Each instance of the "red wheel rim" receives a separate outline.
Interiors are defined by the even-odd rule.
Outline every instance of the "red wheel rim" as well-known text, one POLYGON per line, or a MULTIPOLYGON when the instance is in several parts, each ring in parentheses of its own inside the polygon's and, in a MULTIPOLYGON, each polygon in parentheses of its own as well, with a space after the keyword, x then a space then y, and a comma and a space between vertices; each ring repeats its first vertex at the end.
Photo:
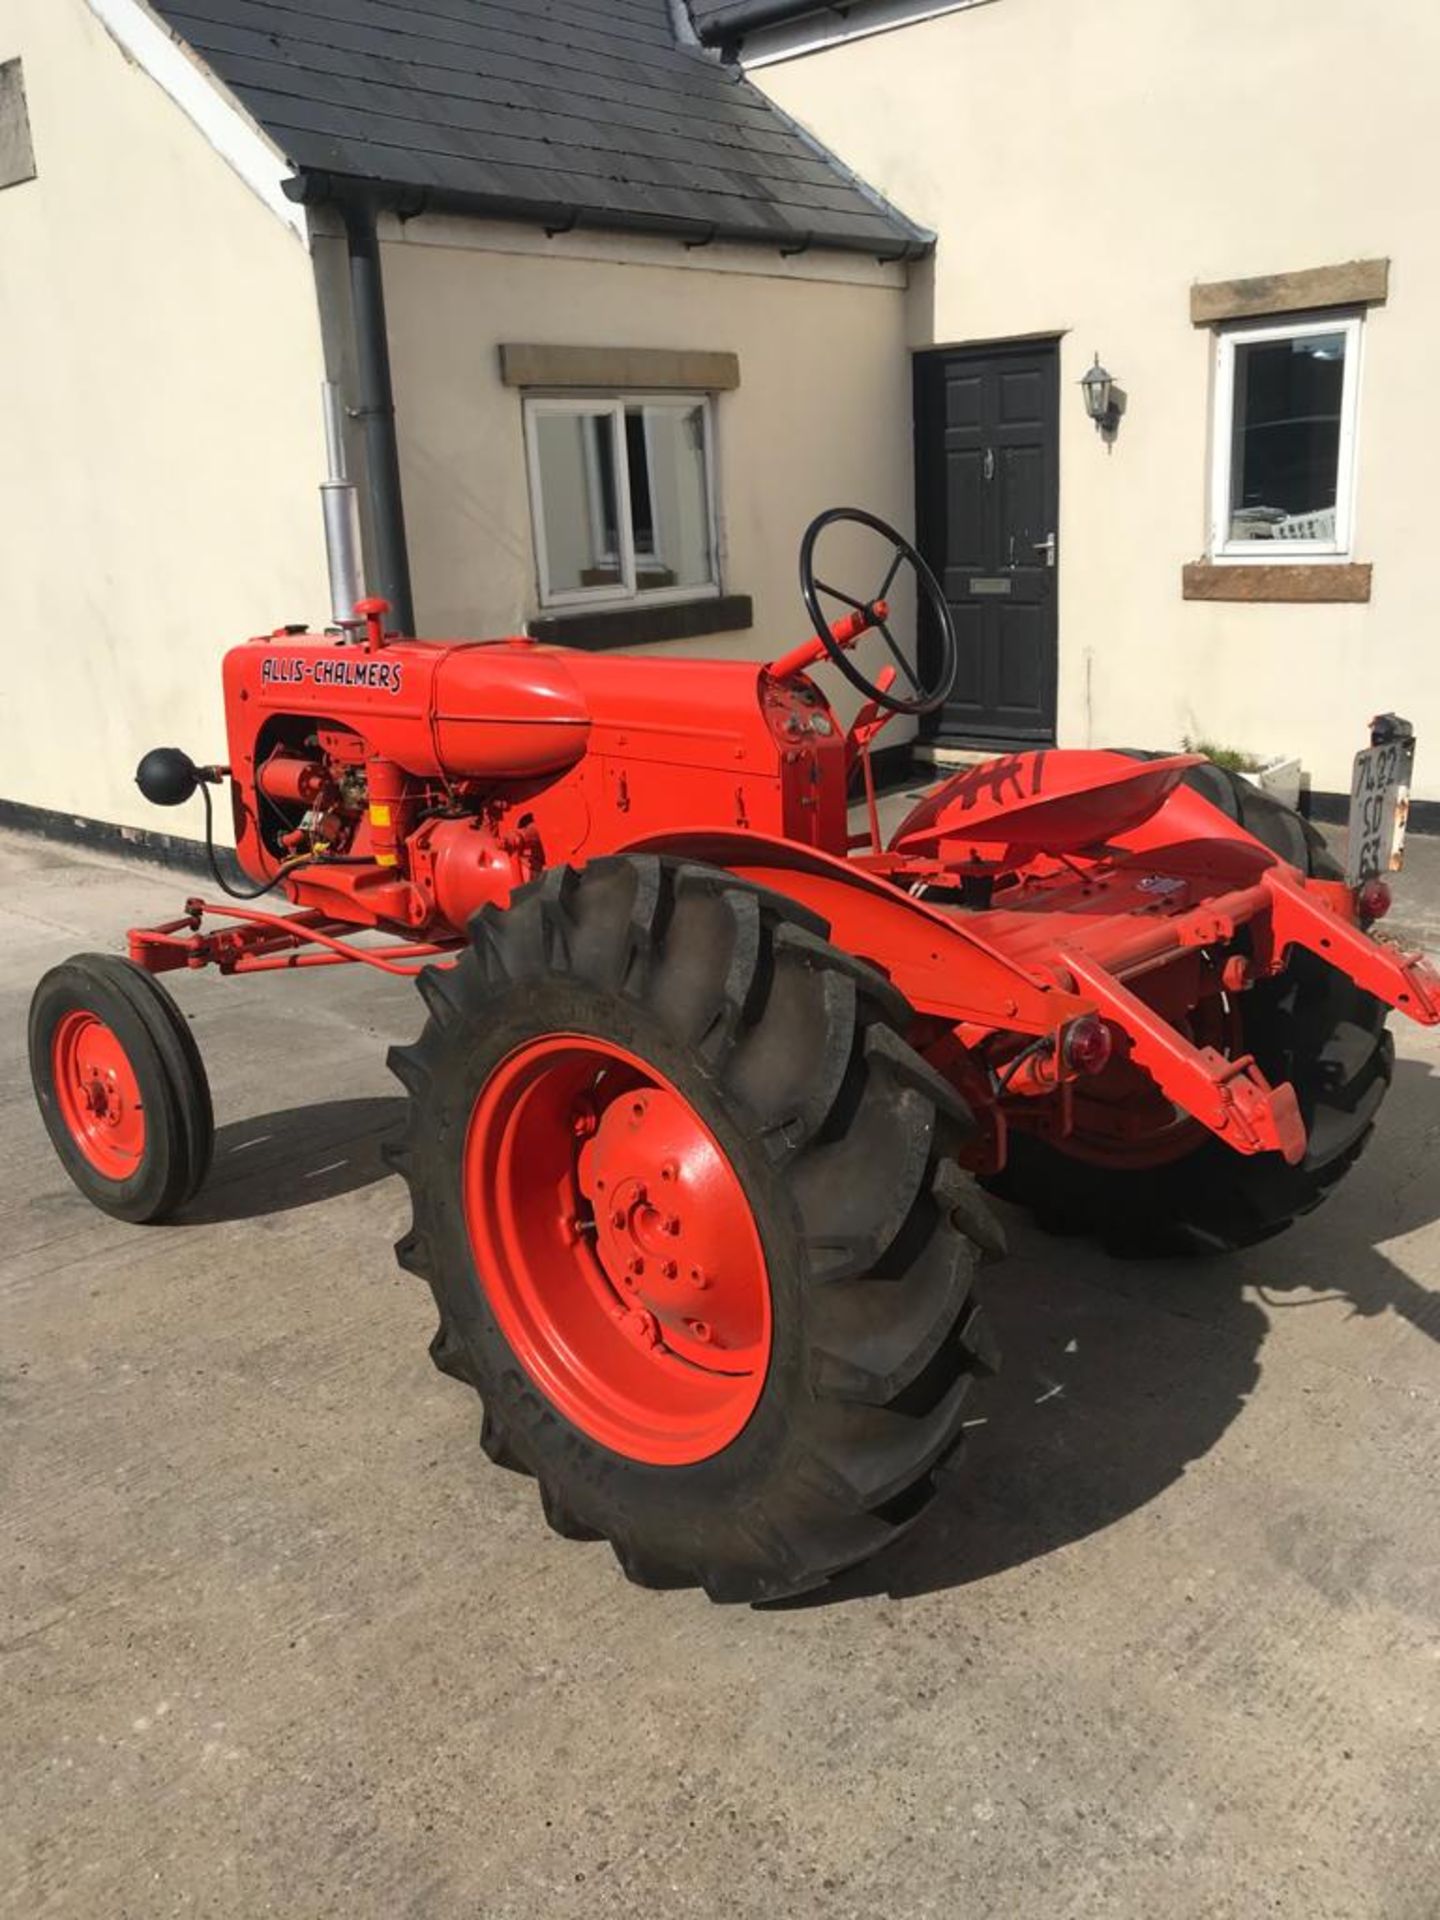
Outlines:
POLYGON ((96 1015, 83 1009, 66 1013, 55 1028, 51 1049, 52 1076, 57 1104, 67 1130, 89 1164, 108 1179, 122 1182, 136 1172, 145 1153, 146 1125, 137 1077, 124 1047, 110 1027, 96 1015))
POLYGON ((744 1188, 712 1132, 670 1081, 631 1053, 599 1038, 563 1033, 524 1043, 499 1064, 476 1099, 464 1147, 463 1194, 468 1231, 481 1283, 506 1339, 536 1384, 574 1425, 613 1451, 655 1465, 682 1465, 708 1458, 734 1440, 753 1412, 764 1383, 771 1341, 770 1291, 763 1249, 744 1188))

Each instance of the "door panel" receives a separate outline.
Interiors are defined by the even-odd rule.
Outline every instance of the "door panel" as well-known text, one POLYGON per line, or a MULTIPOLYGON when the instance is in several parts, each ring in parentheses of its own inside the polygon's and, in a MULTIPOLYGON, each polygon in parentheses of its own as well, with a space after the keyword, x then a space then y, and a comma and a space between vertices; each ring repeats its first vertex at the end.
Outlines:
POLYGON ((993 694, 997 705, 1003 711, 1025 713, 1038 712, 1043 705, 1044 689, 1042 682, 1044 647, 1045 608, 1037 605, 1012 605, 997 608, 1000 645, 996 649, 997 683, 993 694))
POLYGON ((954 568, 984 572, 986 564, 983 533, 986 487, 983 450, 966 448, 950 451, 946 464, 947 488, 946 513, 947 531, 947 564, 954 568))
POLYGON ((976 603, 952 608, 958 642, 959 664, 950 701, 970 708, 983 706, 983 635, 980 604, 976 603))
MULTIPOLYGON (((952 694, 937 719, 940 739, 989 745, 1054 741, 1057 664, 1055 534, 1058 518, 1058 353, 1056 343, 1028 341, 975 349, 941 350, 915 357, 917 539, 943 586, 958 632, 961 662, 952 694)), ((921 629, 922 654, 934 655, 936 636, 921 629)))

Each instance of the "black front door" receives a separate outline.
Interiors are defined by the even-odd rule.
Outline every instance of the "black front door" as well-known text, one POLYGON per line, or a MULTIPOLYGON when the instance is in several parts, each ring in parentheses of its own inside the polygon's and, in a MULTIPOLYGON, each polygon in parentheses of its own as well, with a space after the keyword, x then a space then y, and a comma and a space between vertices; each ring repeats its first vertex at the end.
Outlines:
POLYGON ((1013 745, 1054 742, 1057 680, 1058 343, 1033 341, 923 352, 914 359, 917 543, 942 583, 959 639, 959 668, 951 696, 937 715, 934 733, 943 743, 1013 745))

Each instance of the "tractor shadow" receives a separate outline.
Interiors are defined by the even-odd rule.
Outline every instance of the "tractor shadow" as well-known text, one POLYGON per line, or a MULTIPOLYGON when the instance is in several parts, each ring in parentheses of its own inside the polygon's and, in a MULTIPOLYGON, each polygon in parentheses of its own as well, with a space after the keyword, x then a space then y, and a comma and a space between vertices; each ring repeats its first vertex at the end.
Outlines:
POLYGON ((1047 1236, 1012 1208, 1004 1209, 1011 1256, 989 1274, 984 1296, 1005 1357, 1003 1371, 974 1394, 965 1458, 917 1529, 888 1551, 791 1606, 822 1605, 878 1595, 906 1598, 968 1585, 1095 1533, 1157 1498, 1220 1440, 1260 1381, 1264 1340, 1280 1314, 1302 1310, 1341 1317, 1331 1342, 1364 1344, 1378 1315, 1394 1313, 1440 1344, 1440 1294, 1418 1284, 1376 1247, 1440 1220, 1435 1154, 1440 1135, 1440 1076, 1421 1061, 1401 1059, 1372 1147, 1327 1203, 1284 1235, 1230 1259, 1120 1261, 1080 1240, 1047 1236))
POLYGON ((278 1111, 227 1124, 217 1130, 211 1173, 199 1193, 176 1217, 181 1224, 199 1225, 247 1220, 304 1207, 367 1187, 392 1174, 381 1154, 383 1143, 394 1135, 404 1115, 405 1103, 401 1097, 369 1097, 332 1101, 278 1111))

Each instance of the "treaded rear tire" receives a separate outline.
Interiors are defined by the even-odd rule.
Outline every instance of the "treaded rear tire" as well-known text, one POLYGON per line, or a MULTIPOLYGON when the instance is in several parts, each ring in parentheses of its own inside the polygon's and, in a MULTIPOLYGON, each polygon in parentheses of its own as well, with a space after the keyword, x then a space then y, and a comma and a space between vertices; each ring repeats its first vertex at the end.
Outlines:
MULTIPOLYGON (((1172 1164, 1140 1172, 1093 1166, 1031 1137, 1013 1134, 1006 1169, 987 1186, 998 1195, 1028 1208, 1040 1225, 1054 1232, 1090 1235, 1118 1256, 1231 1252, 1271 1238, 1320 1205, 1364 1152, 1393 1073, 1393 1042, 1385 1029, 1386 1007, 1312 953, 1296 949, 1283 974, 1244 995, 1245 1043, 1270 1081, 1293 1083, 1308 1134, 1307 1156, 1293 1168, 1273 1153, 1244 1157, 1212 1137, 1172 1164)), ((1186 782, 1279 856, 1313 878, 1340 879, 1344 874, 1318 832, 1296 812, 1237 775, 1208 763, 1187 773, 1186 782)))
POLYGON ((946 1149, 971 1123, 963 1103, 901 1038, 910 1009, 882 976, 826 943, 823 925, 787 901, 714 870, 622 855, 552 872, 470 923, 471 944, 456 965, 420 976, 431 1017, 416 1046, 391 1050, 390 1063, 410 1095, 405 1133, 389 1154, 409 1184, 415 1219, 396 1249, 401 1265, 427 1279, 440 1311, 433 1360, 483 1397, 482 1445, 492 1461, 536 1476, 547 1521, 562 1536, 607 1539, 629 1578, 652 1588, 700 1584, 713 1600, 756 1602, 802 1593, 887 1546, 930 1505, 937 1473, 959 1450, 966 1390, 997 1358, 972 1286, 981 1248, 1001 1249, 999 1226, 946 1149), (774 1323, 769 1365, 755 1410, 730 1444, 691 1465, 657 1467, 612 1451, 566 1419, 531 1378, 501 1332, 476 1264, 460 1186, 464 1142, 479 1093, 502 1061, 545 1032, 591 1033, 623 1047, 664 1074, 708 1126, 742 1184, 764 1247, 774 1323))

